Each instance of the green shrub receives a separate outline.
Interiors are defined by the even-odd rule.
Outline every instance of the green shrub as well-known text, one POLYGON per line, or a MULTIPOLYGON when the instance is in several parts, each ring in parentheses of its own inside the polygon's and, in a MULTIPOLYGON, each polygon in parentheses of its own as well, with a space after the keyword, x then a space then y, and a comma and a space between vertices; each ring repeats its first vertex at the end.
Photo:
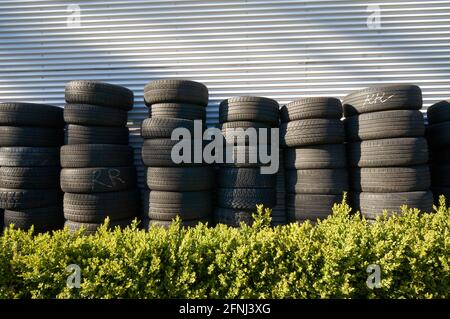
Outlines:
POLYGON ((442 198, 440 207, 433 213, 421 213, 417 210, 404 207, 401 214, 388 218, 384 217, 371 224, 356 215, 351 215, 349 206, 345 202, 334 205, 332 217, 313 225, 308 222, 271 228, 269 211, 259 206, 254 226, 235 229, 222 225, 212 228, 202 225, 184 230, 176 223, 168 229, 153 228, 148 232, 137 229, 136 224, 124 230, 117 229, 110 231, 104 226, 94 236, 83 236, 80 232, 71 236, 67 230, 41 235, 9 229, 0 238, 0 298, 7 298, 386 298, 450 298, 450 212, 442 198), (369 274, 365 271, 370 263, 381 266, 381 288, 369 289, 365 283, 369 274), (70 264, 78 264, 81 269, 81 288, 68 288, 66 281, 69 274, 65 268, 70 264))

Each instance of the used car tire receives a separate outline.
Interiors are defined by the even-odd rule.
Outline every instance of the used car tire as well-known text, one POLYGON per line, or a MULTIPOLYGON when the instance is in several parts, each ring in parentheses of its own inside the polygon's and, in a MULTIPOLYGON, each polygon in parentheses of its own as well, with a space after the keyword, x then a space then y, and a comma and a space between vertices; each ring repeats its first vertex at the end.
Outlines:
POLYGON ((226 145, 223 152, 224 156, 223 162, 220 166, 227 167, 257 167, 268 166, 268 164, 262 162, 262 158, 259 154, 260 151, 267 154, 267 153, 271 154, 271 145, 259 144, 261 145, 255 146, 231 145, 226 145), (260 149, 261 147, 265 148, 265 151, 260 149))
MULTIPOLYGON (((169 138, 157 138, 153 139, 148 139, 144 141, 142 149, 142 160, 145 166, 150 167, 162 167, 185 166, 196 166, 203 165, 203 158, 201 163, 194 163, 195 160, 194 155, 195 147, 194 145, 195 141, 191 139, 191 152, 189 162, 183 163, 185 162, 177 163, 173 162, 171 154, 173 147, 180 142, 169 138)), ((197 141, 203 145, 202 139, 197 141)))
POLYGON ((300 222, 308 220, 314 222, 318 219, 325 219, 332 214, 332 208, 335 203, 341 203, 343 198, 343 194, 328 195, 324 194, 287 194, 287 213, 289 221, 298 221, 300 222))
POLYGON ((186 80, 174 80, 166 79, 164 80, 157 80, 149 82, 144 88, 144 98, 146 105, 149 105, 161 103, 183 103, 198 104, 204 106, 208 105, 208 89, 204 84, 197 82, 186 80))
POLYGON ((191 120, 182 119, 174 118, 149 118, 144 120, 141 127, 141 135, 144 139, 165 138, 169 138, 170 140, 173 130, 179 128, 183 128, 187 129, 190 133, 192 138, 194 137, 194 122, 191 120))
POLYGON ((66 104, 64 108, 64 119, 67 124, 71 124, 89 126, 119 127, 123 127, 127 125, 127 120, 128 116, 127 111, 121 109, 102 106, 86 104, 66 104))
POLYGON ((64 193, 64 215, 67 220, 86 223, 102 223, 107 216, 112 220, 119 220, 132 218, 138 215, 139 211, 139 195, 136 189, 126 191, 90 194, 84 194, 64 193))
POLYGON ((286 172, 286 192, 289 193, 312 194, 325 194, 329 195, 336 194, 341 194, 349 189, 348 182, 348 175, 346 169, 313 169, 309 170, 290 170, 286 172))
POLYGON ((27 147, 0 147, 0 166, 17 167, 38 167, 49 166, 56 167, 60 165, 60 149, 55 147, 55 148, 27 147))
POLYGON ((421 166, 399 167, 385 167, 365 168, 353 169, 351 172, 351 180, 352 190, 366 192, 382 193, 397 192, 406 192, 428 190, 430 186, 430 174, 428 165, 419 165, 421 166))
POLYGON ((276 204, 276 192, 272 189, 258 189, 250 188, 246 189, 242 188, 238 189, 230 188, 217 188, 217 197, 218 206, 225 208, 241 209, 246 210, 256 210, 256 206, 261 204, 268 208, 273 208, 276 204))
POLYGON ((210 166, 206 167, 149 167, 147 170, 147 185, 151 190, 166 191, 206 191, 214 188, 214 168, 210 166))
POLYGON ((80 104, 89 104, 116 108, 128 111, 133 108, 134 95, 132 91, 124 87, 103 82, 82 80, 77 80, 68 82, 65 87, 65 99, 67 103, 80 104))
POLYGON ((276 185, 276 174, 262 174, 260 168, 232 168, 224 167, 219 170, 218 185, 221 188, 269 188, 274 189, 276 185))
POLYGON ((29 230, 33 225, 35 233, 39 233, 61 229, 63 228, 64 220, 62 204, 37 208, 32 208, 19 211, 5 210, 4 215, 5 226, 8 226, 13 223, 15 229, 29 230))
POLYGON ((331 97, 308 97, 304 98, 301 98, 287 104, 280 109, 280 118, 282 123, 305 119, 323 118, 334 119, 341 119, 343 113, 341 101, 339 99, 331 97))
POLYGON ((192 120, 206 120, 206 110, 204 106, 200 105, 193 104, 175 103, 159 103, 157 104, 153 104, 149 106, 151 118, 174 118, 192 120))
POLYGON ((91 126, 84 126, 69 124, 67 127, 66 136, 68 145, 87 144, 105 144, 128 145, 129 141, 129 131, 127 127, 113 127, 91 126))
POLYGON ((13 189, 40 189, 59 188, 60 167, 0 167, 0 188, 13 189))
POLYGON ((221 124, 226 122, 241 121, 259 122, 266 123, 273 126, 278 126, 279 120, 279 106, 276 101, 268 98, 248 96, 243 96, 241 97, 234 97, 221 102, 219 108, 219 121, 221 124))
POLYGON ((403 137, 423 137, 425 133, 424 119, 422 113, 416 110, 394 110, 392 111, 385 111, 363 114, 347 118, 344 122, 346 131, 346 136, 348 141, 355 141, 403 137))
POLYGON ((171 221, 173 219, 178 216, 183 220, 191 220, 204 218, 210 215, 213 207, 211 191, 183 192, 150 191, 149 207, 149 218, 151 219, 171 221))
POLYGON ((61 191, 58 189, 10 189, 0 188, 0 207, 9 210, 18 210, 43 207, 50 206, 54 205, 61 201, 61 191))
POLYGON ((271 144, 271 126, 267 124, 259 122, 239 121, 234 122, 227 122, 220 125, 220 127, 222 134, 225 139, 226 143, 235 145, 242 144, 241 139, 247 145, 256 145, 259 143, 267 144, 271 144), (267 138, 264 140, 260 139, 260 129, 265 129, 267 138), (255 129, 255 138, 252 142, 250 137, 247 133, 252 132, 247 129, 255 129))
POLYGON ((403 110, 401 109, 418 110, 422 108, 422 93, 420 88, 415 85, 403 84, 383 85, 377 85, 353 92, 343 98, 342 102, 345 117, 359 114, 389 110, 403 110))
POLYGON ((80 194, 93 193, 116 192, 136 188, 136 173, 135 168, 131 166, 132 167, 107 167, 85 168, 78 168, 72 169, 66 168, 61 170, 61 187, 64 192, 69 193, 82 193, 80 194))
POLYGON ((18 102, 7 102, 3 103, 0 103, 0 126, 21 126, 63 128, 65 124, 63 118, 63 109, 59 107, 50 105, 18 102))
POLYGON ((297 148, 289 148, 285 150, 285 159, 284 164, 287 169, 311 169, 334 168, 345 168, 347 164, 346 157, 346 150, 344 144, 326 144, 322 145, 317 145, 305 146, 297 148))
POLYGON ((424 212, 432 212, 433 198, 431 191, 416 191, 414 192, 384 193, 369 193, 371 192, 354 193, 352 197, 355 204, 359 209, 362 215, 368 219, 376 219, 376 217, 382 215, 384 209, 390 214, 393 212, 401 212, 400 207, 407 204, 409 208, 417 208, 424 212))
POLYGON ((0 147, 16 147, 20 146, 23 147, 58 147, 62 145, 64 140, 64 134, 62 129, 49 128, 33 127, 0 126, 0 147))
POLYGON ((337 119, 308 119, 304 120, 299 120, 281 124, 280 131, 281 145, 287 147, 299 147, 309 145, 332 144, 343 143, 345 139, 345 133, 343 123, 337 119))
POLYGON ((116 167, 133 166, 133 150, 130 146, 124 145, 96 144, 86 144, 84 145, 66 145, 61 148, 61 166, 64 168, 77 168, 100 167, 116 167))
POLYGON ((445 101, 445 100, 434 104, 427 108, 427 117, 430 125, 431 124, 436 124, 438 123, 450 121, 450 100, 445 101))
POLYGON ((424 138, 411 137, 407 138, 400 138, 373 140, 351 143, 348 144, 348 161, 350 167, 382 167, 403 166, 418 165, 427 163, 428 159, 428 149, 427 142, 424 138))

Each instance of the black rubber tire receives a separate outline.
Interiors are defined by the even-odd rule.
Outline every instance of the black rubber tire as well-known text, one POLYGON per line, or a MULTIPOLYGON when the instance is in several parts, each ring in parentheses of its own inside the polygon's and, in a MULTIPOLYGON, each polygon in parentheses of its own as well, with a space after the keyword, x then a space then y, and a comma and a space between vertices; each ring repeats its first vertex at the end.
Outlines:
POLYGON ((222 101, 219 108, 219 122, 221 123, 239 121, 246 121, 267 123, 272 126, 278 126, 279 120, 279 104, 274 100, 268 98, 248 96, 244 96, 240 97, 235 97, 222 101))
POLYGON ((181 103, 196 104, 204 106, 208 105, 208 89, 204 84, 197 82, 186 80, 167 79, 165 80, 157 80, 149 82, 144 88, 144 98, 146 105, 149 105, 161 103, 181 103))
POLYGON ((343 122, 337 119, 308 119, 304 120, 299 120, 281 124, 280 131, 281 145, 285 147, 299 147, 309 145, 334 144, 343 143, 345 139, 345 132, 343 122))
POLYGON ((128 145, 129 141, 129 132, 128 128, 124 127, 117 127, 85 126, 75 125, 71 124, 67 126, 66 137, 66 144, 70 145, 87 144, 107 144, 124 145, 128 145))
POLYGON ((154 191, 150 191, 149 208, 149 218, 151 219, 171 221, 173 219, 178 216, 183 220, 188 220, 201 219, 210 216, 213 208, 212 193, 208 191, 188 192, 176 192, 154 191))
POLYGON ((425 133, 425 128, 423 115, 420 111, 414 110, 394 110, 392 111, 385 111, 358 115, 347 118, 344 122, 346 133, 346 137, 348 141, 355 141, 403 137, 423 137, 425 133))
POLYGON ((262 174, 260 168, 228 168, 224 167, 219 170, 218 186, 222 188, 267 188, 274 189, 276 185, 276 174, 262 174))
MULTIPOLYGON (((191 153, 190 160, 192 163, 173 163, 171 155, 172 149, 179 141, 169 139, 165 138, 159 139, 148 139, 144 141, 142 149, 142 160, 145 166, 152 167, 163 167, 186 166, 184 167, 204 165, 203 163, 193 163, 195 159, 194 156, 194 142, 192 139, 191 149, 192 155, 191 153)), ((202 143, 201 139, 198 143, 202 143)))
POLYGON ((428 190, 430 187, 430 173, 428 165, 419 165, 421 166, 401 167, 391 167, 365 168, 355 169, 351 171, 351 177, 350 181, 352 190, 360 192, 386 193, 395 192, 407 192, 428 190))
MULTIPOLYGON (((436 187, 449 187, 450 189, 450 164, 446 164, 448 165, 432 165, 431 168, 431 173, 432 185, 436 187)), ((449 200, 450 202, 450 197, 449 200)))
POLYGON ((219 128, 221 129, 223 137, 225 138, 226 143, 236 145, 243 143, 238 139, 242 139, 246 145, 257 145, 258 143, 271 144, 271 126, 267 124, 259 122, 239 121, 234 122, 228 122, 221 124, 219 128), (250 141, 250 137, 246 134, 246 130, 250 128, 255 128, 255 135, 256 139, 254 141, 250 141), (260 139, 260 129, 267 129, 267 139, 260 139), (240 129, 236 131, 236 129, 240 129))
POLYGON ((224 224, 231 227, 240 227, 242 223, 246 224, 250 226, 253 224, 253 216, 251 211, 246 211, 237 209, 233 209, 217 207, 214 212, 214 220, 215 224, 224 224))
POLYGON ((60 148, 47 148, 25 147, 2 147, 0 150, 0 166, 19 167, 31 167, 54 166, 56 167, 60 165, 60 148))
POLYGON ((32 127, 22 127, 4 126, 0 126, 0 147, 15 147, 19 146, 26 147, 58 147, 62 145, 64 140, 64 134, 63 129, 32 127))
POLYGON ((39 189, 58 188, 59 184, 60 168, 56 167, 0 167, 0 188, 13 189, 39 189))
POLYGON ((61 201, 62 194, 59 189, 14 189, 6 189, 2 188, 0 191, 0 207, 5 209, 12 210, 18 210, 43 207, 50 206, 54 205, 61 201))
MULTIPOLYGON (((83 227, 84 231, 83 234, 86 235, 94 235, 97 231, 99 227, 103 225, 103 222, 99 223, 83 223, 66 220, 63 226, 68 228, 70 233, 72 234, 79 230, 83 227)), ((108 230, 109 229, 113 230, 115 227, 119 227, 124 230, 127 226, 131 225, 135 218, 129 218, 129 219, 110 221, 108 226, 108 230)))
POLYGON ((214 178, 215 172, 212 166, 199 167, 149 167, 147 170, 147 185, 151 190, 164 191, 176 191, 180 192, 197 191, 204 191, 214 189, 214 178))
POLYGON ((192 138, 194 135, 194 122, 191 120, 182 119, 174 118, 148 118, 142 122, 141 131, 141 135, 144 139, 165 138, 171 138, 172 133, 174 129, 179 128, 186 128, 190 133, 192 138))
POLYGON ((65 124, 63 118, 63 109, 59 107, 50 105, 18 102, 7 102, 3 103, 0 103, 0 126, 22 126, 63 128, 65 124))
POLYGON ((441 149, 450 147, 450 121, 444 122, 427 126, 427 138, 429 145, 431 149, 441 149))
POLYGON ((273 208, 276 204, 276 192, 272 189, 258 189, 248 188, 246 189, 242 188, 238 189, 228 188, 217 188, 217 194, 218 198, 217 199, 218 206, 225 208, 241 209, 246 210, 256 211, 256 205, 262 204, 266 208, 273 208))
POLYGON ((286 192, 290 193, 309 194, 327 194, 325 195, 341 194, 349 189, 348 174, 346 169, 314 169, 310 170, 291 170, 286 172, 286 192))
POLYGON ((192 104, 172 103, 160 103, 149 106, 150 112, 150 117, 155 118, 174 118, 192 120, 206 120, 206 108, 201 105, 192 104))
POLYGON ((285 158, 284 164, 287 169, 312 169, 335 168, 343 168, 347 165, 345 144, 326 144, 324 145, 317 145, 305 146, 298 148, 294 148, 286 149, 284 154, 285 158))
POLYGON ((222 162, 221 166, 226 167, 256 167, 267 166, 267 164, 262 162, 259 152, 260 151, 259 147, 266 147, 269 154, 271 154, 271 145, 246 146, 238 145, 234 146, 229 144, 229 151, 226 146, 223 153, 224 155, 223 164, 222 162), (228 151, 233 157, 227 158, 228 151))
POLYGON ((341 203, 343 198, 343 194, 330 195, 318 194, 287 194, 287 210, 288 220, 292 222, 297 221, 301 222, 308 220, 315 222, 319 219, 325 219, 332 214, 332 208, 335 203, 341 203))
POLYGON ((416 85, 402 84, 394 84, 390 85, 377 85, 353 92, 343 98, 343 104, 344 116, 347 117, 359 114, 389 110, 400 110, 402 109, 417 110, 421 109, 422 105, 422 93, 420 88, 416 85))
POLYGON ((61 148, 61 166, 64 168, 78 168, 101 167, 116 167, 133 166, 133 150, 130 146, 122 145, 98 144, 92 144, 90 145, 66 145, 61 148))
POLYGON ((99 167, 95 168, 61 169, 61 187, 64 192, 69 193, 82 193, 80 194, 93 193, 116 192, 136 188, 136 171, 134 167, 99 167))
POLYGON ((84 194, 64 193, 64 215, 67 220, 86 223, 102 223, 106 217, 110 217, 110 220, 119 220, 132 218, 139 215, 139 193, 136 189, 126 191, 91 194, 84 194))
POLYGON ((428 123, 431 124, 436 124, 438 123, 450 121, 450 100, 443 100, 428 107, 427 111, 427 115, 428 123))
POLYGON ((68 82, 65 87, 65 99, 67 103, 80 104, 89 104, 121 109, 128 111, 133 108, 134 96, 132 91, 124 87, 107 83, 95 81, 77 80, 68 82))
POLYGON ((127 120, 128 116, 127 111, 109 107, 86 104, 66 104, 64 110, 64 119, 67 124, 83 125, 88 126, 120 127, 125 127, 127 124, 127 120))
POLYGON ((282 123, 306 119, 322 118, 323 119, 341 119, 343 114, 342 104, 339 99, 331 97, 307 97, 305 98, 301 98, 287 104, 280 109, 280 119, 282 123))
POLYGON ((28 209, 19 211, 7 210, 4 213, 4 220, 7 227, 11 224, 14 224, 15 229, 29 230, 34 225, 34 233, 41 233, 55 230, 63 228, 64 220, 63 209, 62 202, 61 204, 45 207, 28 209))
POLYGON ((418 165, 427 163, 428 159, 428 147, 425 138, 396 138, 392 139, 386 139, 366 141, 346 144, 348 145, 348 162, 350 167, 381 167, 404 166, 418 165))
MULTIPOLYGON (((152 227, 161 227, 166 229, 169 228, 173 221, 159 220, 154 220, 146 219, 144 220, 143 221, 143 228, 148 230, 152 227)), ((180 226, 183 228, 195 227, 200 223, 204 223, 202 224, 209 223, 207 224, 211 225, 211 220, 208 218, 201 218, 203 219, 185 220, 180 221, 180 226)))
POLYGON ((401 212, 400 207, 406 204, 410 208, 417 208, 424 212, 432 212, 433 200, 433 194, 429 191, 404 192, 394 193, 373 193, 367 192, 357 193, 353 193, 352 196, 355 207, 354 208, 359 210, 364 217, 368 219, 374 219, 378 216, 382 215, 383 210, 387 210, 388 214, 395 212, 401 212))

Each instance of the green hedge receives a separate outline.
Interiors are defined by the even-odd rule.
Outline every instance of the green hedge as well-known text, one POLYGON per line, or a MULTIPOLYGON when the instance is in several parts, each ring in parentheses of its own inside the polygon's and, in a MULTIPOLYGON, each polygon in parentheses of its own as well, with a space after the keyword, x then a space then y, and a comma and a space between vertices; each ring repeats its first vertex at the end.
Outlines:
POLYGON ((153 228, 148 232, 137 229, 135 225, 129 229, 109 231, 104 226, 95 236, 84 236, 79 233, 71 236, 67 230, 33 236, 31 232, 26 232, 7 229, 0 239, 0 298, 7 298, 385 298, 450 298, 450 212, 442 197, 440 206, 435 213, 424 213, 404 207, 402 215, 378 220, 371 224, 355 215, 351 215, 349 206, 345 202, 334 206, 332 216, 314 226, 308 222, 272 228, 268 226, 269 221, 268 212, 259 207, 254 226, 235 229, 221 225, 211 229, 202 224, 196 228, 180 229, 177 223, 169 229, 153 228), (366 284, 368 274, 366 270, 369 264, 378 264, 381 268, 381 288, 369 289, 366 284), (70 264, 78 264, 81 269, 81 287, 70 289, 65 282, 69 274, 65 268, 70 264))

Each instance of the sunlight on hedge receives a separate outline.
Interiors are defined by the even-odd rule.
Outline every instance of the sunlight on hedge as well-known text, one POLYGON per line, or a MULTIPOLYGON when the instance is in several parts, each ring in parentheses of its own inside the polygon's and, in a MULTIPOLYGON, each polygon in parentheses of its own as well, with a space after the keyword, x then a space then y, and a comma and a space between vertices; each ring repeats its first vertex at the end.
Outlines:
POLYGON ((441 204, 434 213, 421 213, 415 209, 402 208, 402 214, 391 217, 384 216, 372 224, 353 213, 345 202, 334 205, 332 216, 314 225, 308 222, 270 228, 270 210, 258 207, 252 227, 242 225, 241 230, 221 225, 213 228, 203 225, 186 229, 175 223, 168 229, 154 227, 148 232, 139 229, 136 223, 124 230, 117 229, 110 231, 104 225, 94 236, 84 236, 81 231, 71 236, 68 230, 34 236, 31 231, 26 232, 9 229, 0 238, 0 298, 7 298, 388 298, 450 298, 450 211, 441 197, 441 204), (369 289, 366 283, 368 275, 366 269, 371 263, 381 267, 381 288, 369 289), (69 274, 65 268, 71 264, 77 264, 81 270, 81 288, 70 288, 66 285, 69 274))

